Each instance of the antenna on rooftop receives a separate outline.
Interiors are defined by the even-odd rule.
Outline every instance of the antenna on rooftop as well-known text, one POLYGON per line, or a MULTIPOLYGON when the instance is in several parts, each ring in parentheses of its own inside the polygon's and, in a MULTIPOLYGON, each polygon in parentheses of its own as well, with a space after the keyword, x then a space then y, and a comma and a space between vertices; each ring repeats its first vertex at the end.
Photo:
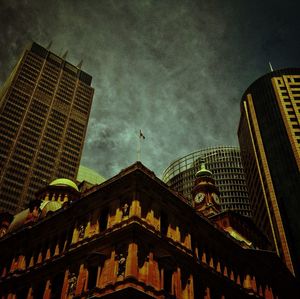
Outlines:
POLYGON ((77 68, 81 69, 83 62, 83 60, 82 60, 78 63, 77 68))
POLYGON ((63 54, 62 58, 65 60, 68 54, 68 50, 63 54))
POLYGON ((49 50, 50 50, 50 49, 52 45, 52 41, 51 40, 46 49, 49 50))

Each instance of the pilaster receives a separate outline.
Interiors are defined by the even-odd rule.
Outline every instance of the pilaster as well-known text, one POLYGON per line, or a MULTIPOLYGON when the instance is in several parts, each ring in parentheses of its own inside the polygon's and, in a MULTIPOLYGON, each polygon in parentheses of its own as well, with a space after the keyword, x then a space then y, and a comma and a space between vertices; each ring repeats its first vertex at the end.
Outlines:
POLYGON ((87 269, 86 269, 84 264, 81 264, 79 270, 79 272, 76 286, 75 295, 79 295, 83 291, 87 277, 87 269))
POLYGON ((50 299, 51 297, 51 284, 50 280, 47 280, 44 293, 43 298, 44 299, 50 299))
POLYGON ((134 198, 130 207, 130 211, 129 215, 130 217, 135 216, 141 217, 141 208, 139 200, 135 198, 135 200, 134 198))
POLYGON ((128 249, 128 253, 126 261, 125 277, 133 277, 138 278, 138 258, 137 254, 138 246, 136 242, 134 241, 133 241, 129 244, 128 249))

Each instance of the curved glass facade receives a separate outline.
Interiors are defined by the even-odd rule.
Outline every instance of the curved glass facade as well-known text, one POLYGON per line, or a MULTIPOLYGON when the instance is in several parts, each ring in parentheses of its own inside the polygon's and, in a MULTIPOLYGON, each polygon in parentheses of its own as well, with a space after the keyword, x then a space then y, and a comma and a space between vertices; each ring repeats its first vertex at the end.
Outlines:
POLYGON ((171 188, 180 193, 187 198, 190 203, 192 200, 191 191, 194 185, 195 177, 196 172, 200 169, 200 164, 202 160, 204 160, 208 169, 213 172, 213 177, 220 191, 221 203, 221 207, 222 211, 227 210, 233 210, 245 216, 251 216, 251 211, 249 199, 245 180, 245 176, 241 161, 240 152, 239 147, 224 146, 201 149, 172 162, 168 168, 164 171, 162 180, 170 186, 171 188))
POLYGON ((292 273, 300 279, 300 223, 299 219, 300 209, 299 199, 300 187, 300 68, 288 68, 280 70, 276 70, 264 75, 251 84, 244 93, 241 103, 241 115, 238 132, 241 154, 246 176, 253 214, 253 221, 273 242, 274 247, 292 273))

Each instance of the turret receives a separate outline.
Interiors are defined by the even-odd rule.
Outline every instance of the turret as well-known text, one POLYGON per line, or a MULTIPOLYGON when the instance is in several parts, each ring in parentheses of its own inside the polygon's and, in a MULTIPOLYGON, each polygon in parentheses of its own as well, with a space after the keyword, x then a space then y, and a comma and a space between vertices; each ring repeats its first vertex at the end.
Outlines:
POLYGON ((221 210, 220 205, 219 192, 218 188, 215 184, 215 181, 212 176, 212 172, 206 169, 204 161, 203 163, 202 161, 200 170, 196 174, 195 184, 192 191, 194 206, 196 210, 202 213, 207 217, 209 217, 219 213, 221 210))
POLYGON ((45 217, 49 213, 51 213, 59 209, 64 205, 72 202, 80 198, 80 193, 78 188, 76 184, 72 181, 64 178, 60 178, 53 181, 47 186, 37 192, 36 197, 42 201, 40 208, 41 210, 41 217, 45 217))

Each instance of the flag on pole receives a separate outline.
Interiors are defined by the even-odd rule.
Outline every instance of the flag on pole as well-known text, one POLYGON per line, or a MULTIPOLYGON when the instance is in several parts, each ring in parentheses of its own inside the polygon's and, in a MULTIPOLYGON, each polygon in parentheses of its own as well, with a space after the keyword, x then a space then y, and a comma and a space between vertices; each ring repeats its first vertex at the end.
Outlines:
POLYGON ((142 139, 145 139, 145 137, 141 130, 140 131, 139 137, 142 139))
POLYGON ((143 139, 144 141, 145 137, 144 134, 143 134, 141 129, 140 129, 138 138, 137 149, 137 161, 140 161, 141 159, 141 139, 143 139))

